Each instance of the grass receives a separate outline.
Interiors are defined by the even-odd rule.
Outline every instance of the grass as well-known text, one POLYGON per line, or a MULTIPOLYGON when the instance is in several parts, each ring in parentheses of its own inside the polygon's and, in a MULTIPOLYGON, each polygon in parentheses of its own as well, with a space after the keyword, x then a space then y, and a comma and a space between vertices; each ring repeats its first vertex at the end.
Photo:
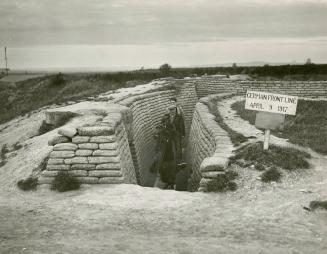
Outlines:
POLYGON ((7 162, 6 157, 6 155, 9 151, 7 144, 5 144, 1 147, 0 152, 0 167, 4 166, 7 162))
POLYGON ((259 143, 250 144, 237 150, 236 154, 230 160, 234 162, 240 159, 243 159, 250 162, 255 165, 259 163, 266 166, 275 166, 280 167, 286 170, 306 169, 310 167, 310 166, 306 159, 311 158, 311 156, 307 153, 299 151, 295 149, 289 148, 282 148, 271 144, 269 150, 263 150, 263 146, 262 142, 257 142, 259 143))
POLYGON ((262 181, 267 183, 268 182, 273 182, 271 181, 277 182, 279 181, 282 175, 277 169, 276 167, 273 167, 269 169, 262 174, 261 179, 262 181))
POLYGON ((7 145, 8 144, 4 144, 1 148, 0 153, 0 157, 3 161, 4 160, 6 159, 6 155, 9 151, 9 149, 7 145))
POLYGON ((17 184, 18 188, 25 191, 32 190, 36 190, 38 183, 38 178, 34 175, 36 175, 41 171, 45 170, 46 168, 49 157, 45 157, 36 168, 33 169, 33 171, 32 176, 29 177, 25 179, 18 181, 17 184))
MULTIPOLYGON (((274 135, 284 138, 288 138, 290 142, 304 146, 309 147, 319 153, 323 154, 327 154, 327 119, 326 115, 327 109, 327 101, 311 101, 299 100, 297 108, 297 112, 296 116, 287 115, 285 120, 284 129, 282 132, 273 132, 274 135)), ((255 116, 256 112, 247 110, 244 109, 244 101, 240 101, 242 102, 237 102, 232 105, 232 108, 237 111, 238 115, 242 118, 249 121, 251 124, 255 124, 255 116)))
MULTIPOLYGON (((124 87, 130 87, 156 79, 168 76, 176 78, 218 74, 247 74, 257 79, 300 80, 327 80, 326 72, 327 68, 327 64, 311 64, 309 65, 295 65, 273 66, 256 67, 252 66, 246 67, 241 66, 233 67, 209 67, 187 68, 173 68, 167 73, 160 72, 158 68, 156 69, 139 70, 122 72, 96 73, 56 74, 33 78, 27 80, 14 83, 1 82, 0 99, 0 124, 8 121, 18 116, 27 114, 35 110, 48 105, 64 103, 68 101, 81 100, 98 95, 109 90, 113 90, 124 87)), ((236 142, 239 137, 235 137, 236 142)))
POLYGON ((258 163, 256 164, 255 165, 255 169, 259 171, 265 171, 266 169, 266 168, 263 164, 259 163, 258 163))
POLYGON ((75 190, 79 189, 81 184, 80 183, 76 178, 64 172, 60 172, 53 180, 51 184, 51 190, 56 190, 59 192, 63 192, 68 191, 75 190))
POLYGON ((44 158, 35 170, 32 170, 37 172, 46 170, 47 164, 48 164, 49 156, 48 156, 44 158))
POLYGON ((8 121, 18 116, 27 114, 32 111, 48 105, 65 103, 65 102, 85 99, 89 97, 98 95, 109 90, 112 90, 124 87, 129 87, 149 81, 157 77, 155 76, 143 77, 143 79, 137 79, 138 77, 134 75, 121 75, 117 74, 69 74, 64 74, 40 77, 16 83, 17 84, 5 83, 1 84, 0 99, 0 124, 8 121))
POLYGON ((19 150, 24 146, 18 142, 16 142, 13 146, 13 148, 15 151, 19 150))
POLYGON ((38 182, 38 179, 34 177, 29 177, 29 178, 18 181, 17 185, 19 189, 26 191, 32 190, 36 190, 38 182))
POLYGON ((66 81, 65 82, 64 75, 62 73, 58 73, 58 74, 52 77, 51 77, 50 81, 50 85, 53 86, 59 86, 64 85, 66 81))
POLYGON ((319 209, 323 209, 327 210, 327 201, 311 201, 310 204, 310 208, 313 210, 319 209))
POLYGON ((225 174, 219 175, 215 178, 209 181, 207 185, 207 192, 216 192, 235 191, 237 188, 237 184, 233 181, 238 175, 236 172, 232 171, 226 171, 225 174))

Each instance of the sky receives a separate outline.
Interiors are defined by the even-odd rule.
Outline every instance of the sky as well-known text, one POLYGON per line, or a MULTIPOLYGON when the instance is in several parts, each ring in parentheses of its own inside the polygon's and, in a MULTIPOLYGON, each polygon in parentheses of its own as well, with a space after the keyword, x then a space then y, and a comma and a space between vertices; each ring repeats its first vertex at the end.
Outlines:
MULTIPOLYGON (((242 63, 256 61, 279 62, 303 62, 310 57, 314 63, 327 63, 327 0, 128 0, 0 0, 0 47, 8 46, 8 64, 11 69, 55 68, 112 69, 126 68, 157 67, 166 62, 174 66, 215 65, 225 63, 242 63)), ((4 64, 3 49, 0 58, 0 69, 4 64)))

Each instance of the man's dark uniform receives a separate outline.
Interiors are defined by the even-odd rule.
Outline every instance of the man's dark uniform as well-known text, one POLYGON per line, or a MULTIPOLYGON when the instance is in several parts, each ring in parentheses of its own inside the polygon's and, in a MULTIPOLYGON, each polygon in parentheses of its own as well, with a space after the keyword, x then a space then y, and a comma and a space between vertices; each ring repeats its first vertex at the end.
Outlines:
POLYGON ((176 176, 176 166, 181 162, 182 158, 182 139, 185 135, 185 127, 183 115, 178 113, 176 107, 174 107, 175 113, 173 119, 169 113, 165 115, 162 119, 161 124, 159 131, 159 137, 158 143, 161 154, 158 165, 159 167, 159 171, 161 176, 161 180, 169 185, 174 185, 176 176))

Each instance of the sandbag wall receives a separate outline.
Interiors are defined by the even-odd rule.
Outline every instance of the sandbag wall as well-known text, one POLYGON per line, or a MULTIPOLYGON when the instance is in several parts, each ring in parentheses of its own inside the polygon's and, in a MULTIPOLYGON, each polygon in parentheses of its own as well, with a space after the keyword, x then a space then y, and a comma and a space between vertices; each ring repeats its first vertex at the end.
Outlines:
POLYGON ((195 85, 193 82, 189 82, 186 80, 175 80, 174 87, 175 85, 176 93, 177 103, 182 107, 184 115, 186 134, 185 136, 187 141, 189 134, 190 130, 196 103, 198 102, 198 97, 196 92, 195 85))
POLYGON ((134 163, 134 167, 136 171, 137 182, 141 185, 147 185, 146 181, 149 173, 149 169, 153 162, 156 152, 155 150, 156 142, 155 136, 156 132, 156 128, 159 124, 163 115, 165 114, 165 110, 170 104, 170 98, 175 95, 173 90, 169 90, 167 91, 159 91, 130 97, 117 103, 129 107, 133 116, 133 120, 131 124, 130 132, 128 136, 129 140, 130 148, 134 163))
POLYGON ((301 97, 314 98, 327 98, 327 81, 266 81, 250 80, 246 81, 230 80, 223 79, 218 77, 210 76, 206 76, 192 79, 196 86, 197 94, 199 98, 204 97, 211 94, 216 94, 220 93, 231 92, 241 94, 245 94, 247 90, 261 91, 268 92, 284 94, 292 95, 301 97))
POLYGON ((126 183, 136 183, 136 177, 131 154, 129 148, 127 133, 125 129, 124 118, 127 113, 126 109, 121 112, 110 113, 99 122, 90 126, 88 125, 82 126, 76 129, 61 129, 58 131, 61 135, 50 141, 48 144, 53 145, 53 149, 48 160, 46 170, 42 171, 39 179, 39 183, 50 183, 59 172, 65 172, 76 177, 81 183, 88 184, 103 184, 126 183))
POLYGON ((232 94, 219 94, 201 98, 196 105, 190 132, 188 145, 189 163, 192 172, 189 180, 188 187, 189 191, 205 191, 208 183, 211 179, 215 178, 220 174, 224 174, 224 169, 228 166, 229 157, 232 156, 233 145, 226 131, 221 128, 215 120, 215 116, 211 114, 207 105, 210 103, 215 104, 217 100, 227 97, 232 94))

